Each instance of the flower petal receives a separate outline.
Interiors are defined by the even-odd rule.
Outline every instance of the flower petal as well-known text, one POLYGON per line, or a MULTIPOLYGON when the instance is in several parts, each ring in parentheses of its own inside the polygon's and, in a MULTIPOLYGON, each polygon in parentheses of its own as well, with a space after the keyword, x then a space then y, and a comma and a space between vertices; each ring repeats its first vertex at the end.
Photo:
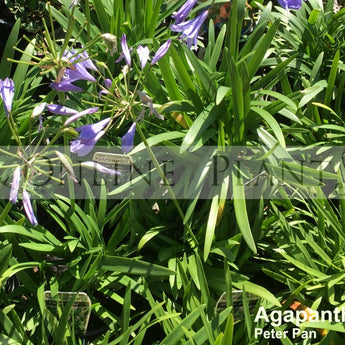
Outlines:
POLYGON ((146 46, 144 47, 140 45, 137 48, 137 54, 138 54, 142 70, 145 66, 148 60, 150 51, 149 52, 149 48, 146 46))
POLYGON ((6 116, 8 116, 12 109, 12 105, 14 96, 15 89, 14 88, 14 83, 12 79, 7 78, 4 80, 0 80, 0 95, 3 101, 5 110, 6 116))
POLYGON ((127 153, 131 151, 133 147, 134 138, 136 127, 136 122, 134 122, 131 126, 127 132, 121 139, 121 150, 125 153, 127 153))
POLYGON ((170 30, 177 32, 182 32, 181 38, 185 40, 186 40, 187 46, 191 49, 193 45, 196 50, 197 48, 197 41, 199 32, 202 25, 206 19, 208 15, 208 10, 204 11, 199 15, 191 20, 177 24, 174 24, 170 26, 170 30))
POLYGON ((171 43, 171 39, 168 39, 165 43, 161 45, 159 49, 158 49, 151 62, 151 65, 153 65, 166 54, 169 48, 171 43))
POLYGON ((31 203, 30 197, 27 191, 25 189, 23 192, 23 204, 25 212, 28 218, 32 225, 36 226, 38 223, 38 222, 34 214, 33 209, 31 203))
POLYGON ((82 92, 85 91, 81 88, 69 82, 62 82, 56 83, 54 82, 50 84, 51 87, 56 90, 62 92, 82 92))
POLYGON ((14 171, 12 182, 12 184, 9 197, 10 202, 14 204, 17 202, 17 199, 20 182, 20 175, 21 171, 19 165, 14 171))
POLYGON ((184 20, 189 14, 191 10, 195 4, 197 0, 187 0, 180 8, 177 12, 177 13, 172 15, 171 17, 175 19, 176 24, 183 22, 184 20))
POLYGON ((77 110, 60 105, 54 104, 50 104, 46 105, 46 107, 51 113, 59 115, 67 115, 69 116, 77 114, 78 112, 77 110))
POLYGON ((117 175, 121 175, 121 172, 107 168, 96 162, 88 161, 86 162, 82 162, 80 165, 87 168, 94 169, 102 173, 108 174, 113 176, 117 175))
POLYGON ((80 132, 80 139, 85 140, 87 140, 93 137, 102 130, 110 122, 111 118, 107 118, 105 119, 93 124, 90 124, 78 127, 78 128, 75 129, 79 132, 80 132))
POLYGON ((121 39, 121 45, 123 54, 126 62, 128 66, 131 66, 131 60, 130 51, 127 44, 126 36, 124 33, 121 39))
POLYGON ((97 135, 87 140, 78 139, 70 143, 70 149, 71 153, 75 153, 76 154, 80 157, 84 156, 91 152, 94 146, 100 138, 104 135, 105 131, 100 131, 97 135))
POLYGON ((64 126, 67 126, 78 119, 85 115, 90 114, 97 112, 99 108, 97 107, 93 107, 91 108, 85 109, 85 110, 73 115, 65 121, 64 126))

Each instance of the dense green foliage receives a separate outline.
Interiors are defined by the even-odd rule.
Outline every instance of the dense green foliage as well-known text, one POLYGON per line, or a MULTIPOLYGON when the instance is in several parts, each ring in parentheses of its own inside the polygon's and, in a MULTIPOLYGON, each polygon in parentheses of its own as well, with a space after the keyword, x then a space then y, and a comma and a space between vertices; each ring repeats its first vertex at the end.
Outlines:
MULTIPOLYGON (((286 310, 294 299, 315 310, 340 308, 344 306, 345 252, 345 232, 344 167, 341 159, 331 167, 328 178, 336 182, 337 199, 330 199, 319 186, 311 188, 295 181, 290 182, 291 196, 278 184, 272 198, 249 197, 245 183, 257 177, 251 171, 231 169, 222 176, 217 190, 206 199, 199 198, 207 181, 208 165, 190 165, 191 172, 199 167, 189 182, 196 198, 188 200, 170 198, 164 199, 114 199, 118 189, 109 190, 103 179, 97 193, 88 183, 84 184, 86 197, 82 200, 75 198, 69 179, 69 197, 55 194, 53 199, 36 198, 32 200, 39 224, 34 228, 24 215, 22 206, 2 200, 0 205, 0 344, 61 344, 136 345, 191 345, 272 344, 266 338, 254 336, 257 326, 272 330, 273 326, 254 320, 260 304, 271 310, 286 310), (71 304, 64 307, 57 318, 47 311, 43 295, 45 290, 56 291, 86 292, 92 301, 91 316, 86 334, 79 335, 69 317, 71 304), (234 301, 233 290, 241 290, 242 310, 234 301), (224 309, 217 308, 217 302, 226 291, 224 309), (249 303, 254 294, 256 305, 249 303)), ((32 117, 33 109, 41 102, 58 103, 74 108, 95 103, 96 86, 82 82, 87 93, 70 93, 67 98, 49 87, 51 76, 33 57, 52 57, 54 49, 86 46, 90 57, 96 61, 100 76, 112 76, 124 101, 133 104, 130 114, 137 114, 142 107, 135 99, 137 87, 151 97, 155 108, 166 120, 161 122, 153 116, 138 122, 134 148, 129 155, 145 150, 151 154, 154 146, 178 147, 181 155, 210 145, 222 152, 233 146, 262 146, 273 167, 292 153, 294 147, 325 148, 324 160, 337 158, 327 146, 344 146, 345 33, 344 29, 345 9, 333 12, 333 0, 324 3, 313 0, 304 2, 300 10, 287 11, 271 4, 247 3, 243 0, 232 0, 229 18, 220 28, 208 19, 202 30, 203 39, 197 52, 189 49, 169 28, 172 14, 185 2, 156 0, 134 1, 112 0, 85 0, 69 9, 70 0, 62 0, 57 4, 44 4, 45 29, 34 37, 24 39, 19 36, 20 20, 13 27, 0 66, 0 78, 11 76, 16 87, 12 114, 24 148, 41 135, 32 117), (142 80, 139 62, 135 60, 127 77, 122 64, 115 62, 121 50, 120 41, 122 34, 126 34, 129 46, 147 45, 153 53, 170 37, 173 44, 157 64, 146 69, 142 80), (117 51, 112 52, 99 34, 116 35, 117 51), (19 43, 23 49, 11 49, 19 43)), ((309 329, 324 329, 315 339, 279 339, 273 344, 341 344, 345 330, 343 323, 308 324, 309 329)), ((121 139, 134 119, 127 115, 114 119, 115 126, 98 142, 120 153, 121 139)), ((16 145, 16 139, 8 129, 9 123, 1 107, 0 122, 0 145, 6 146, 16 145)), ((58 116, 46 116, 43 123, 46 137, 52 139, 62 123, 58 116)), ((102 111, 113 115, 121 111, 122 103, 100 102, 102 111)), ((86 125, 103 119, 103 114, 79 119, 78 125, 86 125)), ((56 142, 61 146, 77 134, 70 131, 56 142)), ((194 16, 213 2, 205 1, 191 10, 194 16)), ((13 169, 0 171, 2 181, 12 178, 13 169)), ((305 179, 317 177, 317 168, 304 171, 305 179)), ((289 166, 296 174, 300 171, 299 162, 292 160, 289 166)), ((292 329, 294 323, 286 323, 275 330, 292 329)), ((262 184, 262 196, 269 186, 262 184)), ((228 1, 216 0, 220 6, 228 1)), ((271 174, 279 174, 272 167, 271 174)))

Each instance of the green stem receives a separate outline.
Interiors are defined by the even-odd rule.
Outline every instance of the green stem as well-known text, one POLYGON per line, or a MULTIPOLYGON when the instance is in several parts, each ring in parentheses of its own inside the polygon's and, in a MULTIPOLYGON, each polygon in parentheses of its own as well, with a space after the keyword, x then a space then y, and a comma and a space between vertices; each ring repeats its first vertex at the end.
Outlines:
POLYGON ((175 206, 183 222, 185 216, 177 200, 174 192, 170 185, 170 184, 163 171, 157 159, 154 154, 145 137, 144 134, 141 129, 140 126, 137 126, 137 129, 140 136, 145 146, 154 165, 163 181, 165 186, 166 186, 175 206))

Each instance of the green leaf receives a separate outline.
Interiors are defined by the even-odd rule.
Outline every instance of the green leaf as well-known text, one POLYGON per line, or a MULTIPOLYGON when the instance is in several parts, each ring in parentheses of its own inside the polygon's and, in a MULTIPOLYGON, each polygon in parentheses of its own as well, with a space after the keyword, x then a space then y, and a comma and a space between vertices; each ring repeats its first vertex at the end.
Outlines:
POLYGON ((247 244, 250 249, 256 254, 256 246, 252 234, 248 218, 244 189, 243 180, 241 176, 237 176, 236 172, 233 171, 232 173, 233 193, 234 205, 236 220, 243 237, 247 244))
POLYGON ((42 252, 51 252, 55 250, 56 248, 55 246, 43 243, 19 243, 19 245, 30 250, 32 250, 42 252))
POLYGON ((226 60, 229 67, 230 79, 231 79, 232 95, 233 108, 234 118, 234 128, 232 129, 234 133, 234 145, 239 145, 243 144, 245 128, 244 113, 244 105, 242 85, 242 79, 239 72, 234 60, 232 56, 226 48, 225 50, 226 60))
POLYGON ((252 283, 248 281, 244 281, 240 283, 234 283, 234 286, 237 286, 235 287, 243 290, 243 289, 248 293, 255 294, 255 295, 264 299, 273 305, 280 307, 281 307, 281 304, 277 298, 269 291, 265 288, 256 284, 252 283))
POLYGON ((191 50, 184 43, 183 48, 183 49, 193 68, 201 83, 203 88, 211 99, 214 100, 215 98, 217 89, 214 81, 210 78, 211 71, 207 69, 207 66, 203 65, 201 60, 199 60, 191 50))
POLYGON ((12 28, 12 29, 8 37, 3 53, 0 65, 0 79, 3 79, 10 76, 10 72, 12 68, 12 62, 7 60, 9 58, 13 59, 15 51, 13 48, 16 44, 17 43, 20 26, 20 19, 18 19, 12 28))
POLYGON ((100 25, 102 30, 102 32, 106 33, 110 32, 110 22, 109 17, 106 12, 105 9, 104 3, 100 0, 92 0, 93 5, 100 25))
POLYGON ((222 105, 216 106, 214 104, 210 104, 203 112, 202 111, 189 129, 181 145, 180 154, 186 152, 193 144, 198 138, 202 137, 202 135, 212 123, 214 123, 222 114, 223 116, 224 108, 222 105))
POLYGON ((116 256, 104 256, 101 261, 100 265, 100 269, 108 271, 119 272, 136 275, 149 276, 167 276, 176 274, 177 273, 160 265, 152 264, 147 262, 132 258, 127 258, 116 256))
POLYGON ((138 246, 138 250, 140 250, 153 238, 157 235, 164 230, 168 229, 167 228, 166 226, 156 226, 158 227, 154 227, 147 231, 144 236, 140 239, 138 246))
POLYGON ((234 326, 234 321, 233 314, 230 314, 227 321, 224 333, 224 335, 222 340, 221 345, 232 345, 233 336, 234 326))
POLYGON ((225 38, 226 30, 227 25, 223 25, 222 29, 221 30, 218 35, 217 40, 213 48, 213 49, 210 61, 209 62, 209 67, 211 71, 215 71, 217 64, 219 61, 220 55, 222 50, 223 44, 225 38))
POLYGON ((253 84, 252 89, 253 90, 259 90, 266 86, 269 83, 276 77, 285 70, 290 63, 292 61, 296 58, 297 54, 294 54, 280 63, 270 71, 264 76, 259 79, 253 84))
POLYGON ((279 26, 280 22, 278 19, 277 21, 275 21, 267 32, 260 40, 255 48, 255 52, 251 57, 248 63, 248 67, 249 77, 252 78, 255 74, 259 68, 269 48, 279 26))
POLYGON ((224 86, 220 86, 217 91, 216 100, 216 105, 219 105, 225 97, 230 96, 232 92, 232 89, 229 87, 224 86))
POLYGON ((270 113, 265 110, 261 108, 255 107, 251 107, 251 110, 258 114, 260 116, 266 121, 268 125, 272 130, 276 137, 280 145, 281 145, 284 149, 286 145, 284 136, 278 122, 275 119, 270 113))
POLYGON ((9 278, 15 274, 21 271, 29 268, 33 268, 37 266, 41 263, 37 262, 24 262, 26 263, 21 263, 13 265, 0 275, 0 287, 3 283, 3 281, 9 278))
POLYGON ((207 225, 205 234, 204 255, 204 260, 206 263, 212 244, 215 230, 217 219, 219 203, 218 204, 219 198, 218 194, 217 194, 213 196, 210 210, 207 225))
POLYGON ((330 104, 334 87, 337 74, 338 67, 340 56, 340 51, 339 49, 336 53, 332 63, 332 66, 329 74, 327 86, 326 91, 325 100, 324 98, 324 103, 326 106, 330 106, 330 104))
MULTIPOLYGON (((186 316, 178 325, 178 326, 174 328, 172 332, 165 337, 161 342, 160 345, 174 345, 180 343, 181 339, 183 338, 185 333, 183 328, 188 329, 186 330, 190 329, 199 317, 200 315, 199 309, 194 309, 191 313, 186 316)), ((202 308, 206 307, 202 304, 202 308)))
POLYGON ((312 86, 302 91, 301 92, 303 96, 299 103, 298 107, 300 108, 311 101, 311 100, 328 86, 326 81, 324 80, 322 80, 316 83, 312 86))
POLYGON ((169 59, 169 51, 165 56, 158 61, 158 63, 162 76, 164 82, 166 86, 167 91, 171 100, 182 100, 183 98, 179 89, 176 82, 175 77, 172 71, 169 59))

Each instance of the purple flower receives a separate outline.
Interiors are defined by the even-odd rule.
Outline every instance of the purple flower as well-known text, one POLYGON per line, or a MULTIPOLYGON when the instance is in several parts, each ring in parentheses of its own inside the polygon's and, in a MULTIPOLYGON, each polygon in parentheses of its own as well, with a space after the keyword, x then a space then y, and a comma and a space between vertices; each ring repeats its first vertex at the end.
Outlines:
POLYGON ((130 51, 127 44, 126 36, 127 35, 123 34, 121 40, 121 44, 123 55, 128 66, 131 66, 131 60, 130 51))
POLYGON ((136 127, 136 122, 134 122, 131 126, 127 132, 121 139, 121 150, 125 153, 127 153, 131 151, 133 147, 134 138, 136 127))
POLYGON ((3 101, 5 113, 8 117, 12 109, 12 105, 14 96, 14 84, 13 80, 7 78, 4 80, 0 80, 0 95, 3 101))
POLYGON ((148 60, 149 56, 149 48, 145 46, 146 47, 144 47, 140 45, 137 48, 137 54, 138 54, 142 70, 145 66, 148 60))
POLYGON ((80 139, 75 140, 70 143, 70 149, 71 153, 75 153, 76 154, 80 157, 84 156, 91 152, 94 146, 100 138, 104 135, 105 131, 100 131, 96 136, 92 137, 89 139, 84 140, 80 139))
POLYGON ((87 69, 94 70, 92 71, 97 71, 97 68, 92 61, 89 56, 87 52, 87 51, 82 52, 84 53, 79 54, 79 58, 80 57, 85 60, 76 63, 82 65, 87 69))
POLYGON ((53 104, 48 104, 47 106, 46 104, 46 109, 48 109, 51 113, 59 115, 65 115, 69 116, 74 115, 78 113, 78 111, 67 107, 65 106, 53 104))
POLYGON ((195 4, 197 0, 187 0, 180 8, 177 12, 171 16, 175 19, 176 24, 178 24, 184 21, 184 20, 188 15, 195 4))
POLYGON ((105 79, 104 82, 105 87, 109 90, 110 88, 111 90, 112 84, 112 80, 110 79, 105 79))
POLYGON ((300 9, 300 8, 302 5, 302 0, 278 0, 278 1, 280 5, 281 6, 287 10, 290 9, 300 9))
POLYGON ((107 168, 100 164, 96 162, 89 161, 87 162, 82 162, 80 165, 87 168, 94 169, 102 173, 108 174, 113 176, 117 175, 121 175, 121 172, 107 168))
POLYGON ((168 39, 165 43, 161 45, 159 49, 158 49, 151 62, 151 65, 153 65, 166 54, 169 48, 171 43, 171 39, 168 39))
POLYGON ((54 82, 50 84, 51 87, 56 90, 62 92, 81 92, 85 91, 81 88, 65 80, 66 81, 61 81, 57 83, 54 82))
POLYGON ((62 80, 63 81, 71 83, 78 80, 84 80, 92 82, 96 82, 96 80, 87 70, 83 64, 84 63, 78 63, 74 65, 76 69, 66 69, 64 76, 62 80))
POLYGON ((38 222, 34 214, 33 209, 31 203, 30 197, 27 191, 25 190, 23 190, 23 204, 25 212, 28 218, 32 225, 36 226, 38 223, 38 222))
POLYGON ((62 78, 59 82, 54 82, 49 85, 53 88, 58 91, 65 92, 81 92, 84 90, 79 87, 71 83, 78 80, 84 80, 92 82, 96 82, 96 80, 88 71, 88 69, 93 70, 97 70, 96 66, 94 65, 86 51, 83 52, 76 55, 74 50, 69 51, 65 52, 64 56, 73 64, 66 69, 62 78))
POLYGON ((72 141, 70 147, 70 152, 78 154, 79 157, 87 155, 92 150, 94 146, 100 138, 105 132, 103 129, 106 125, 108 125, 112 118, 107 118, 97 123, 85 125, 80 127, 76 128, 76 131, 80 132, 79 139, 72 141))
POLYGON ((181 39, 185 40, 187 44, 187 46, 191 49, 193 45, 197 50, 197 45, 198 35, 201 27, 203 23, 206 19, 208 15, 208 11, 207 10, 203 12, 198 16, 191 20, 177 24, 174 24, 170 26, 170 30, 177 32, 182 32, 181 39))
POLYGON ((99 108, 97 107, 93 107, 77 113, 73 115, 65 121, 64 126, 68 126, 71 123, 75 121, 85 115, 90 114, 97 112, 99 108))
POLYGON ((102 130, 103 130, 104 127, 108 125, 111 120, 111 118, 107 118, 105 119, 93 124, 84 125, 77 128, 76 127, 76 131, 80 132, 80 138, 85 140, 95 136, 96 134, 102 130))
MULTIPOLYGON (((94 65, 87 52, 85 51, 82 52, 76 55, 76 53, 72 48, 72 50, 65 53, 64 54, 68 60, 72 63, 74 63, 73 66, 72 70, 75 69, 81 73, 84 73, 86 69, 97 71, 97 67, 94 65)), ((91 78, 87 71, 88 76, 87 77, 87 78, 91 78)), ((84 79, 87 80, 89 79, 84 79)))
POLYGON ((18 166, 14 171, 13 177, 12 184, 10 192, 9 199, 12 204, 15 204, 17 201, 18 192, 20 183, 20 167, 18 166))

